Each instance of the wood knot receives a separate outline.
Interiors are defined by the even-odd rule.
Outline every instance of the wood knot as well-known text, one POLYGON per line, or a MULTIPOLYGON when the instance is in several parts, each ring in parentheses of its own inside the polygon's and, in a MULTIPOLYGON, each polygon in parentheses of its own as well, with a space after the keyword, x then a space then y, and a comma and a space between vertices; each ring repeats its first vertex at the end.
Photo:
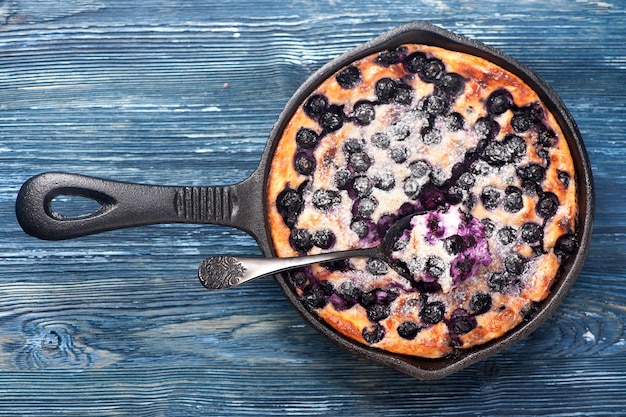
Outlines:
POLYGON ((41 340, 41 345, 43 349, 48 350, 56 350, 60 348, 61 342, 61 337, 55 330, 51 330, 44 334, 41 340))
POLYGON ((74 342, 72 335, 75 330, 71 327, 57 324, 51 325, 41 325, 35 329, 34 333, 31 337, 27 339, 25 344, 19 351, 16 358, 16 365, 21 369, 40 369, 63 368, 78 368, 88 366, 93 360, 84 348, 77 347, 74 342))

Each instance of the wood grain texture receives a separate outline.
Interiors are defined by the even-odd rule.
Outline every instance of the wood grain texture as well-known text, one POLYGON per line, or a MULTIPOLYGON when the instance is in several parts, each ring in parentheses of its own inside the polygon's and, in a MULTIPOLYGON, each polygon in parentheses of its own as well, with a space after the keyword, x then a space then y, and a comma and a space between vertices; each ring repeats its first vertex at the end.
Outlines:
POLYGON ((0 416, 66 415, 71 416, 342 415, 524 415, 626 415, 626 129, 626 30, 626 3, 619 1, 556 1, 547 2, 399 0, 332 1, 282 0, 255 1, 109 0, 0 0, 0 222, 3 226, 0 244, 0 416), (256 167, 274 122, 292 93, 315 70, 334 57, 392 27, 411 21, 427 21, 498 47, 531 67, 555 88, 577 120, 591 158, 596 184, 597 201, 594 237, 588 260, 575 286, 554 316, 523 342, 491 358, 440 381, 425 383, 345 354, 306 325, 270 279, 255 281, 228 292, 206 293, 195 276, 198 263, 206 256, 223 254, 260 255, 254 241, 242 232, 216 226, 163 225, 123 230, 62 242, 42 242, 24 235, 14 218, 14 199, 23 181, 42 171, 60 170, 141 183, 198 186, 233 184, 247 177, 256 167))

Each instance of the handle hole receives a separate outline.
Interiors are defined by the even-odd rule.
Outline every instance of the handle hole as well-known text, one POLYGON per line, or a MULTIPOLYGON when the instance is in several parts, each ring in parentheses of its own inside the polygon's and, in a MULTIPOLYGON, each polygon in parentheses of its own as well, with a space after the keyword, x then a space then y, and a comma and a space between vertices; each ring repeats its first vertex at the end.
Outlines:
POLYGON ((77 219, 91 216, 103 208, 103 204, 94 199, 82 196, 72 195, 58 195, 50 201, 50 213, 53 217, 63 219, 77 219))

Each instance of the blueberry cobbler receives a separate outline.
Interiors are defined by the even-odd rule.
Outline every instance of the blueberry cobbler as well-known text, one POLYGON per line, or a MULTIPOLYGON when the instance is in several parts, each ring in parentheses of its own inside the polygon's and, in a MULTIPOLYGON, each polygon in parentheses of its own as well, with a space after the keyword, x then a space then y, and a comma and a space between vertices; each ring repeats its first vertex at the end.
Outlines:
POLYGON ((338 332, 362 344, 397 353, 436 359, 496 339, 530 317, 539 302, 546 298, 563 260, 576 250, 577 193, 572 159, 561 128, 534 91, 516 76, 483 58, 431 46, 408 44, 360 59, 327 78, 297 109, 281 135, 270 168, 267 197, 271 238, 277 255, 285 257, 376 246, 396 220, 420 212, 394 246, 389 263, 376 258, 357 258, 309 266, 289 274, 295 292, 307 307, 338 332))

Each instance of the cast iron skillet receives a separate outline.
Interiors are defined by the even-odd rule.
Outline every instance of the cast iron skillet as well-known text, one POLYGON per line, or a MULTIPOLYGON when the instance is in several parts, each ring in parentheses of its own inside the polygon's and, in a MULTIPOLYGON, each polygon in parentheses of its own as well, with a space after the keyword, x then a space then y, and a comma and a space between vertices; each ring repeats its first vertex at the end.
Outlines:
POLYGON ((276 256, 268 232, 266 212, 266 180, 276 144, 293 113, 321 82, 349 63, 379 51, 393 49, 404 43, 422 43, 476 55, 491 61, 518 76, 537 92, 540 98, 557 119, 568 142, 575 165, 580 213, 577 228, 579 248, 564 264, 548 298, 541 303, 536 314, 501 338, 491 342, 443 359, 427 359, 388 353, 356 343, 336 332, 302 304, 289 284, 288 274, 280 274, 275 277, 286 296, 299 312, 313 327, 343 348, 357 355, 423 380, 439 379, 489 357, 526 337, 552 314, 572 286, 583 265, 591 238, 594 204, 594 193, 591 169, 581 136, 572 117, 558 96, 543 80, 512 58, 501 52, 476 41, 465 38, 428 24, 415 23, 398 27, 346 53, 323 66, 301 86, 287 104, 271 131, 267 145, 258 167, 252 175, 240 183, 223 187, 181 187, 144 185, 113 181, 65 173, 45 173, 32 178, 25 183, 19 193, 16 204, 17 219, 26 233, 42 239, 59 240, 128 227, 162 223, 209 223, 235 227, 244 230, 255 238, 266 257, 276 256), (94 213, 79 217, 65 218, 51 209, 51 201, 60 195, 82 196, 95 200, 101 205, 94 213))

